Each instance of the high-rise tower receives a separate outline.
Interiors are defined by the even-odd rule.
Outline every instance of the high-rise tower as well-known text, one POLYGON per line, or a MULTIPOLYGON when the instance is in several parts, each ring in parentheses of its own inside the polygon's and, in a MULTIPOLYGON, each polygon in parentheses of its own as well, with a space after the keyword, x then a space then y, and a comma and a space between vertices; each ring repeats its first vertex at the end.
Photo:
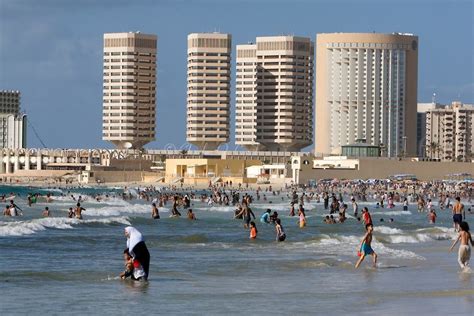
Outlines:
POLYGON ((187 105, 187 127, 186 138, 188 142, 197 146, 201 149, 214 150, 220 145, 229 142, 230 100, 231 44, 231 35, 218 33, 193 33, 188 36, 187 105))
POLYGON ((411 34, 339 33, 317 35, 316 66, 316 120, 315 151, 316 155, 327 154, 340 154, 342 145, 354 144, 357 140, 363 140, 369 144, 382 146, 382 155, 393 157, 404 155, 416 155, 417 123, 417 75, 418 53, 418 37, 411 34))
POLYGON ((313 131, 313 72, 314 46, 309 38, 292 36, 273 36, 269 37, 257 37, 256 44, 237 45, 236 100, 236 144, 251 150, 297 151, 312 144, 313 131))
POLYGON ((103 87, 103 140, 110 141, 119 148, 139 148, 155 139, 156 111, 156 66, 157 36, 153 35, 129 32, 131 33, 110 33, 104 34, 104 64, 103 87))

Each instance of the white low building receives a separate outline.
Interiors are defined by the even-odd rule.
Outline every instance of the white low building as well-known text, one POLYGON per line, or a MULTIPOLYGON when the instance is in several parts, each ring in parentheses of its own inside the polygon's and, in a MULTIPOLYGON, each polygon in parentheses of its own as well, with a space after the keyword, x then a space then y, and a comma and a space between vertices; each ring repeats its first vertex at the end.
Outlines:
POLYGON ((328 156, 321 159, 314 159, 313 162, 313 168, 316 169, 358 169, 359 163, 359 159, 351 159, 346 156, 328 156))
POLYGON ((257 178, 257 183, 271 183, 276 181, 280 182, 285 180, 287 173, 287 168, 285 164, 276 164, 274 165, 259 165, 251 166, 246 168, 246 174, 247 178, 257 178))

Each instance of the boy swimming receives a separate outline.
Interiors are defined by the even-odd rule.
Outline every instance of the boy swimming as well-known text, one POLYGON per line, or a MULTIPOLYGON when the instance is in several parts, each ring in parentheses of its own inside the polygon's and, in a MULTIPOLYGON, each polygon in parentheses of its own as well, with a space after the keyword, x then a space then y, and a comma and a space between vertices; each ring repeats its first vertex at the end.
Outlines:
POLYGON ((371 223, 366 225, 366 229, 367 231, 363 239, 362 238, 361 244, 359 250, 360 257, 355 266, 355 268, 358 268, 367 255, 372 255, 373 259, 373 265, 374 269, 376 267, 377 259, 377 255, 373 250, 371 246, 372 238, 373 226, 371 223))

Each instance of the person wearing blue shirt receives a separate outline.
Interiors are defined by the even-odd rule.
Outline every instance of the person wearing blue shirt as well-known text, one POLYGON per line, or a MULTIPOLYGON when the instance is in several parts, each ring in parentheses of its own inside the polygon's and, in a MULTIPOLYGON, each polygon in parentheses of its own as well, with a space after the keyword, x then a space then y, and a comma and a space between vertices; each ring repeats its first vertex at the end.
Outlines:
POLYGON ((263 223, 270 223, 270 215, 271 211, 270 209, 266 209, 268 210, 263 214, 262 215, 260 218, 260 222, 263 223))

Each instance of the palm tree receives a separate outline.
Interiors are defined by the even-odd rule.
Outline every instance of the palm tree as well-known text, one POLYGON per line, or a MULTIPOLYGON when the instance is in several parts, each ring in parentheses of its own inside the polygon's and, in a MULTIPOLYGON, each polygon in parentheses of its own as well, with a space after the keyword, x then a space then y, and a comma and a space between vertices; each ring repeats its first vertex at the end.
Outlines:
POLYGON ((428 151, 430 152, 430 157, 431 159, 435 158, 433 157, 436 152, 438 152, 438 157, 436 158, 439 158, 439 147, 438 143, 434 142, 432 142, 426 146, 428 151))

